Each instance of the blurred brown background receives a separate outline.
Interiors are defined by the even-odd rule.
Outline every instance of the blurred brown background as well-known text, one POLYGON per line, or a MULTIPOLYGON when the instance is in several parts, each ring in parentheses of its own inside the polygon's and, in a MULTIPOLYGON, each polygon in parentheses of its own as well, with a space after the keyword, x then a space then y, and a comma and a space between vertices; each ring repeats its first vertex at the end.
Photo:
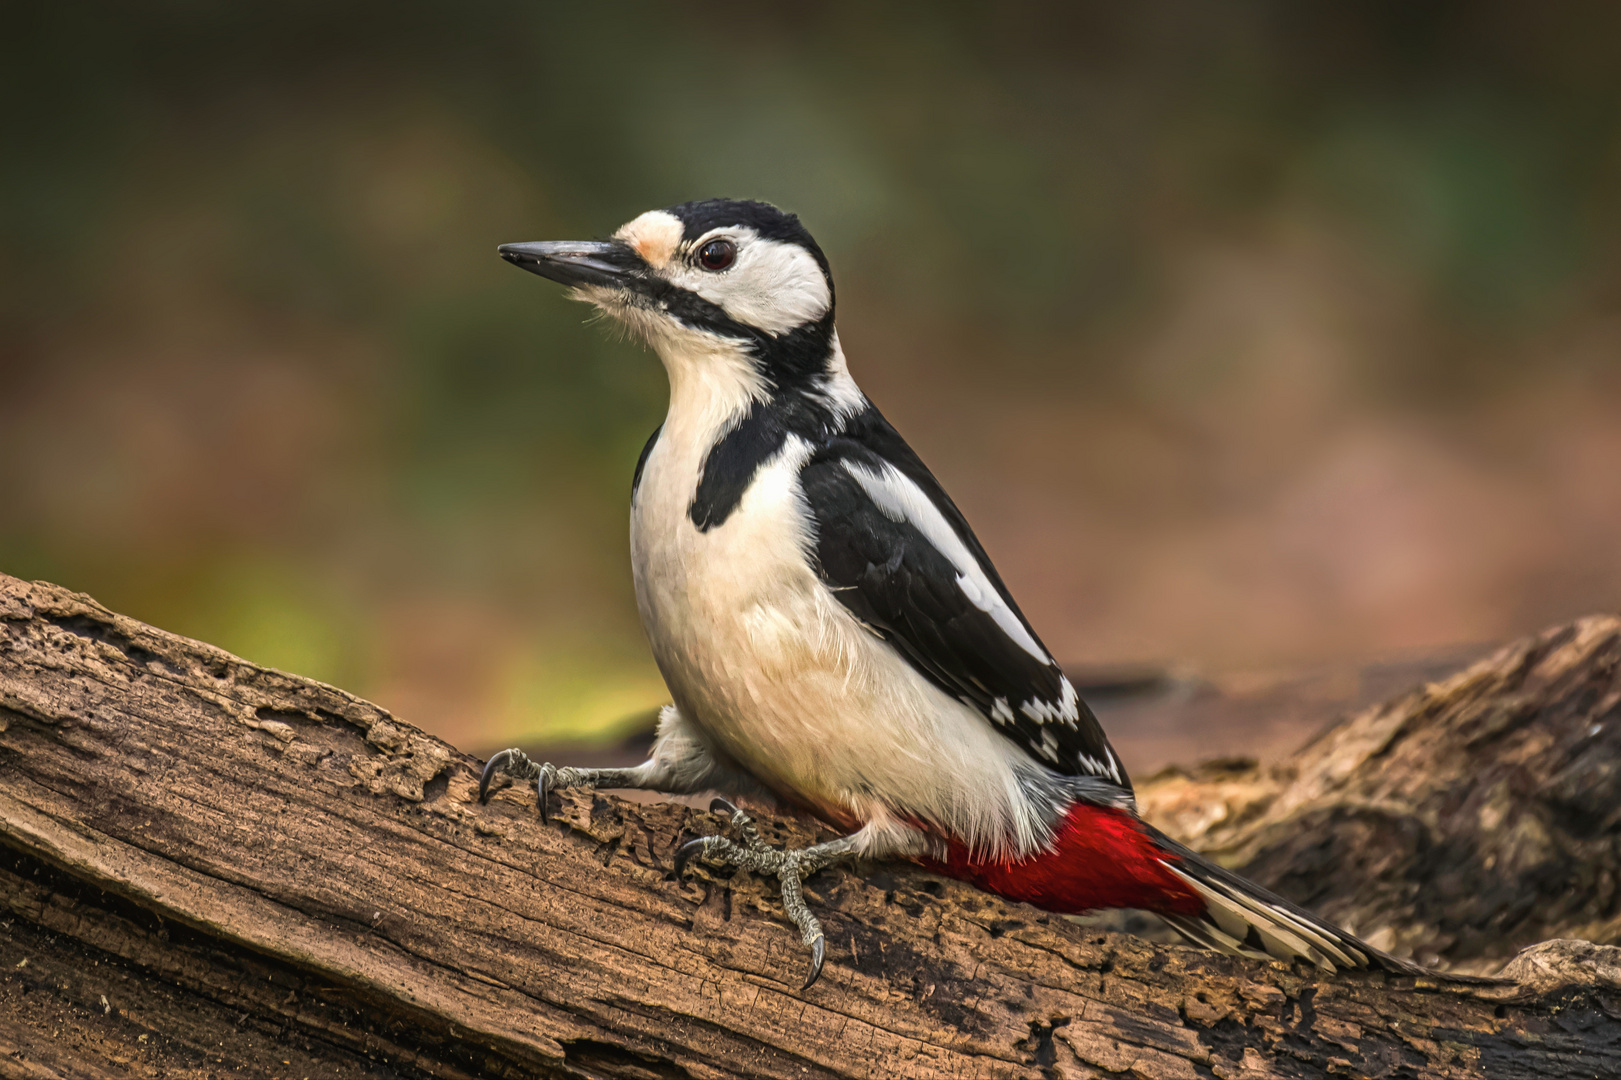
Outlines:
POLYGON ((585 323, 586 311, 494 257, 499 242, 601 236, 643 209, 716 193, 769 199, 799 212, 830 254, 838 280, 842 336, 857 377, 953 491, 1047 643, 1066 661, 1223 673, 1433 654, 1621 603, 1621 6, 1523 3, 827 5, 175 2, 0 4, 0 570, 69 584, 139 618, 359 692, 466 747, 616 737, 662 695, 631 602, 625 532, 630 469, 666 394, 657 360, 585 323))

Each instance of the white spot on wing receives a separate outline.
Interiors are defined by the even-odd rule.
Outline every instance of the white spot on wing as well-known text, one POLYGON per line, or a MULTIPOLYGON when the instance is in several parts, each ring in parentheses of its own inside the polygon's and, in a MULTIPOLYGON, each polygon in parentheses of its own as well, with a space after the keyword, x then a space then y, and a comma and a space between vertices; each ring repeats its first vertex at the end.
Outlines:
POLYGON ((1073 728, 1077 725, 1079 716, 1078 696, 1066 676, 1060 676, 1060 701, 1053 703, 1034 698, 1023 703, 1019 710, 1026 716, 1037 723, 1062 722, 1073 728))
POLYGON ((1058 747, 1056 739, 1050 729, 1042 729, 1038 752, 1044 757, 1056 764, 1058 760, 1058 747))
POLYGON ((998 593, 977 561, 940 511, 917 484, 889 464, 884 462, 881 472, 875 472, 860 464, 844 460, 843 467, 860 485, 879 510, 893 521, 911 523, 958 571, 956 583, 971 603, 988 614, 1002 631, 1019 647, 1044 664, 1053 662, 998 593))
POLYGON ((1076 760, 1088 773, 1101 777, 1112 777, 1118 784, 1119 778, 1117 769, 1113 765, 1108 765, 1089 755, 1079 754, 1076 760))
MULTIPOLYGON (((1034 697, 1021 704, 1019 712, 1036 723, 1044 725, 1055 722, 1061 722, 1073 729, 1078 727, 1079 699, 1067 677, 1061 676, 1061 697, 1057 705, 1034 697)), ((1083 769, 1096 776, 1112 778, 1116 783, 1124 784, 1118 760, 1111 751, 1105 749, 1105 758, 1101 760, 1090 755, 1077 753, 1074 759, 1083 769)), ((1045 726, 1041 733, 1042 746, 1037 750, 1047 757, 1046 746, 1050 743, 1057 745, 1050 732, 1045 726)), ((997 699, 997 705, 1006 710, 1005 699, 997 699)), ((993 706, 992 719, 999 719, 993 706)))

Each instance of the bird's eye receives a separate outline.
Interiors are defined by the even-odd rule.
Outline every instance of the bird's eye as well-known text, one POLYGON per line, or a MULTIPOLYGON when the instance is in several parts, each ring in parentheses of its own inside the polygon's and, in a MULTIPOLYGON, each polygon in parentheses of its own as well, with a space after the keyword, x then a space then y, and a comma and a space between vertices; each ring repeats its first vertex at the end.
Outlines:
POLYGON ((699 252, 699 262, 705 269, 718 272, 730 267, 736 258, 736 245, 729 239, 716 239, 707 243, 699 252))

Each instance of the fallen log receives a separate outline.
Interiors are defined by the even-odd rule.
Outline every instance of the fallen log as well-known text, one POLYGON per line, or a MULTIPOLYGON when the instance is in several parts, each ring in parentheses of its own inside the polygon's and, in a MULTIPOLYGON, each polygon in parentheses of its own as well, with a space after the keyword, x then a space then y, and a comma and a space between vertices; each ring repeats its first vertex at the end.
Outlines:
MULTIPOLYGON (((1427 978, 1337 977, 1166 945, 1077 925, 902 866, 823 872, 806 888, 829 933, 828 964, 820 983, 801 994, 803 958, 772 890, 751 877, 671 879, 669 858, 682 839, 721 827, 719 818, 675 804, 636 805, 593 792, 563 792, 542 826, 529 791, 509 789, 478 807, 476 761, 361 699, 120 617, 80 594, 0 576, 0 1069, 13 1076, 783 1077, 1312 1077, 1316 1076, 1563 1077, 1621 1076, 1621 982, 1614 948, 1554 945, 1520 958, 1507 986, 1459 989, 1427 978)), ((777 841, 810 837, 806 823, 765 818, 761 830, 777 841)))
POLYGON ((1494 973, 1520 949, 1555 936, 1611 944, 1621 940, 1621 619, 1598 615, 1515 642, 1456 674, 1343 720, 1280 763, 1214 762, 1192 769, 1168 769, 1140 786, 1140 806, 1156 824, 1216 860, 1362 934, 1386 951, 1458 972, 1494 973))

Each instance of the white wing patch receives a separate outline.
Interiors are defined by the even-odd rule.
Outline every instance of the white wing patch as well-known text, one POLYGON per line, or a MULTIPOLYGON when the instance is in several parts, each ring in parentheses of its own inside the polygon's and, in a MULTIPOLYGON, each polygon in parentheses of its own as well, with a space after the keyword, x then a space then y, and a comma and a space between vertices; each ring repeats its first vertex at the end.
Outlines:
MULTIPOLYGON (((1046 665, 1053 662, 998 593, 982 568, 939 510, 917 484, 890 464, 884 462, 879 473, 846 459, 841 465, 858 483, 881 512, 893 521, 911 523, 958 571, 956 583, 971 603, 988 614, 1002 631, 1022 649, 1046 665)), ((1069 688, 1066 700, 1071 716, 1075 713, 1074 690, 1069 688)), ((1020 707, 1029 716, 1032 702, 1020 707)), ((1043 703, 1042 708, 1054 708, 1043 703)))

